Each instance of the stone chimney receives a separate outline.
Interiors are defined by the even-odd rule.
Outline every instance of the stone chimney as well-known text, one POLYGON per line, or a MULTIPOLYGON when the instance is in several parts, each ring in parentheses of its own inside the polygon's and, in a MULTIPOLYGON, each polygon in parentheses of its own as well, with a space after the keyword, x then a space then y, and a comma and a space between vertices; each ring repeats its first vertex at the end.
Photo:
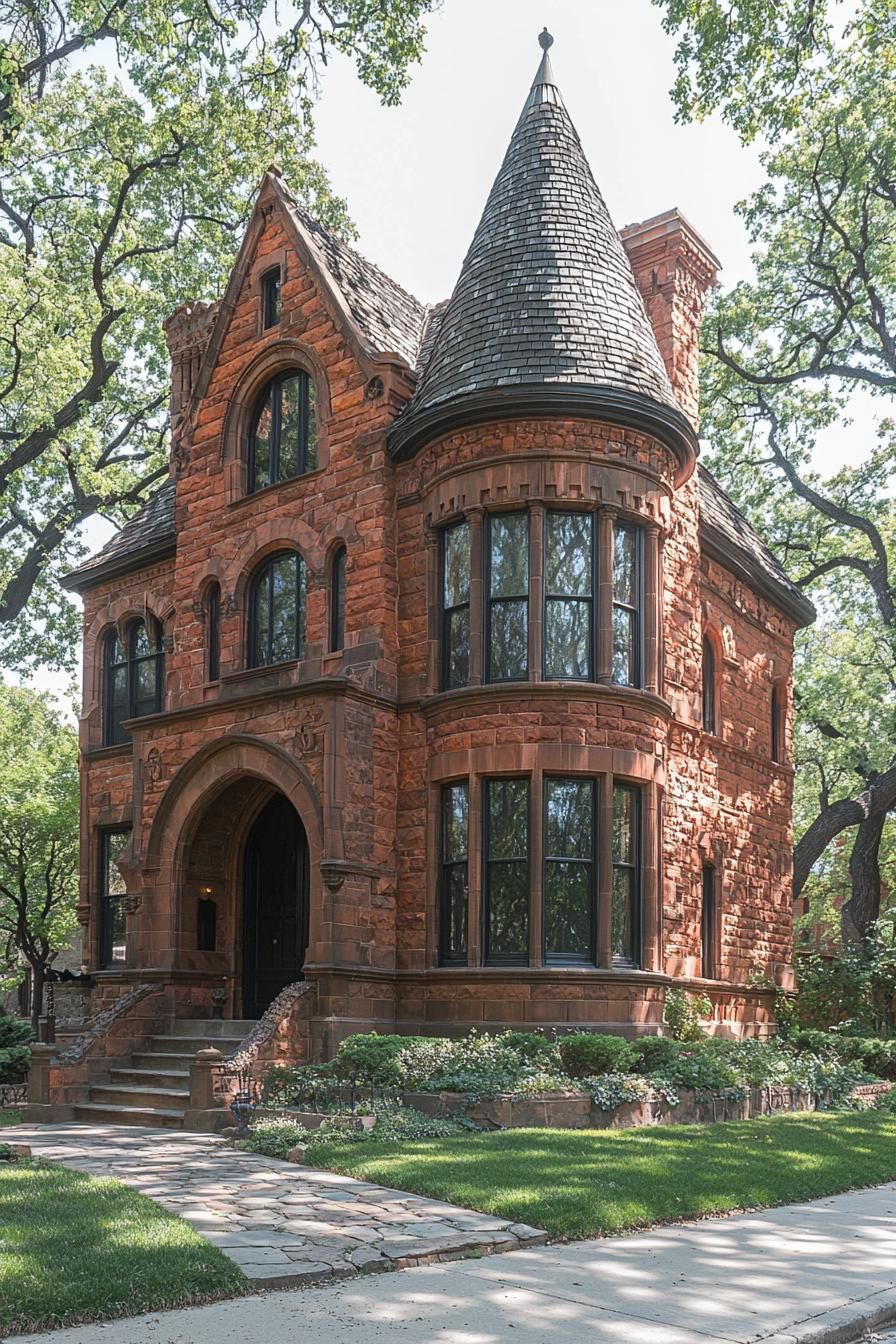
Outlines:
POLYGON ((707 296, 716 283, 720 264, 705 242, 679 211, 675 207, 665 213, 621 229, 619 234, 627 253, 669 377, 684 412, 696 430, 699 426, 699 337, 707 296))
POLYGON ((186 415, 204 354, 210 338, 219 307, 218 303, 195 300, 183 304, 164 321, 163 328, 171 360, 171 382, 170 411, 172 468, 179 468, 186 459, 186 445, 184 441, 186 426, 186 415))

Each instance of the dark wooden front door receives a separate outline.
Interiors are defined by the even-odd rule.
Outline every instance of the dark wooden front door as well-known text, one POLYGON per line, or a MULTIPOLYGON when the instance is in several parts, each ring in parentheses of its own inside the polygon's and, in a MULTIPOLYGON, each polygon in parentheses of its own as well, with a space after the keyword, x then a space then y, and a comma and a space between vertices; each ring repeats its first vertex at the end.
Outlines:
POLYGON ((281 795, 275 795, 266 805, 254 823, 247 841, 245 863, 243 1012, 247 1018, 259 1017, 283 988, 301 978, 308 940, 308 900, 309 868, 307 842, 301 821, 291 804, 281 795))

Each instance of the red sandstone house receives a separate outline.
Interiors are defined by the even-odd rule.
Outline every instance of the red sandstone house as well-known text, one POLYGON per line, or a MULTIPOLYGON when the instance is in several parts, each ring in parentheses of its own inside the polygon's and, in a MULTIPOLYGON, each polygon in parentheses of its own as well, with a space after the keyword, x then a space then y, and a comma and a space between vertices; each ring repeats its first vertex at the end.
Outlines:
POLYGON ((298 1058, 324 1058, 352 1031, 453 1032, 470 1028, 596 1028, 629 1034, 660 1031, 668 986, 708 992, 718 1032, 761 1033, 771 1021, 773 986, 789 984, 791 945, 791 671, 793 635, 814 613, 712 478, 697 466, 698 329, 718 262, 677 209, 616 233, 552 75, 546 50, 450 300, 428 309, 302 212, 274 168, 267 174, 223 300, 183 305, 165 324, 172 365, 173 450, 170 481, 103 551, 69 578, 85 603, 81 917, 100 1025, 57 1060, 57 1102, 76 1100, 75 1115, 139 1106, 144 1119, 186 1067, 182 1056, 209 1034, 213 990, 223 1002, 222 1042, 275 1040, 298 1058), (97 1070, 139 1055, 111 1086, 95 1085, 97 1070))

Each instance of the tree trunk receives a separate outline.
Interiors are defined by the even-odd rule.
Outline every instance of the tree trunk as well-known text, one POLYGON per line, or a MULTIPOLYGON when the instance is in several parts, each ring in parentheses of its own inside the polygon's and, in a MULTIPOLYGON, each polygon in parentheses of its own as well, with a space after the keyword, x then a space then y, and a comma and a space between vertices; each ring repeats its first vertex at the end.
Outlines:
POLYGON ((43 965, 32 965, 32 990, 31 1021, 35 1036, 39 1036, 39 1025, 43 1010, 43 994, 45 979, 43 965))
POLYGON ((865 939, 872 924, 879 918, 881 897, 881 878, 879 862, 879 850, 887 814, 875 812, 862 821, 858 828, 849 861, 849 871, 852 893, 841 909, 841 932, 844 943, 859 943, 865 939))

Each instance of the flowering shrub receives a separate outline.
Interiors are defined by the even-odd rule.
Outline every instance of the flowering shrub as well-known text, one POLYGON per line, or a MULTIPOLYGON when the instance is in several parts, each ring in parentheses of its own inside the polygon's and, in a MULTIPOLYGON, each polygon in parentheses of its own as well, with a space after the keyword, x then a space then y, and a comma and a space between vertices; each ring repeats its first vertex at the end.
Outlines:
POLYGON ((679 1098, 672 1085, 660 1080, 649 1080, 641 1075, 631 1075, 612 1073, 588 1080, 588 1085, 595 1106, 603 1110, 612 1110, 624 1103, 648 1101, 661 1098, 671 1106, 678 1106, 679 1098))

